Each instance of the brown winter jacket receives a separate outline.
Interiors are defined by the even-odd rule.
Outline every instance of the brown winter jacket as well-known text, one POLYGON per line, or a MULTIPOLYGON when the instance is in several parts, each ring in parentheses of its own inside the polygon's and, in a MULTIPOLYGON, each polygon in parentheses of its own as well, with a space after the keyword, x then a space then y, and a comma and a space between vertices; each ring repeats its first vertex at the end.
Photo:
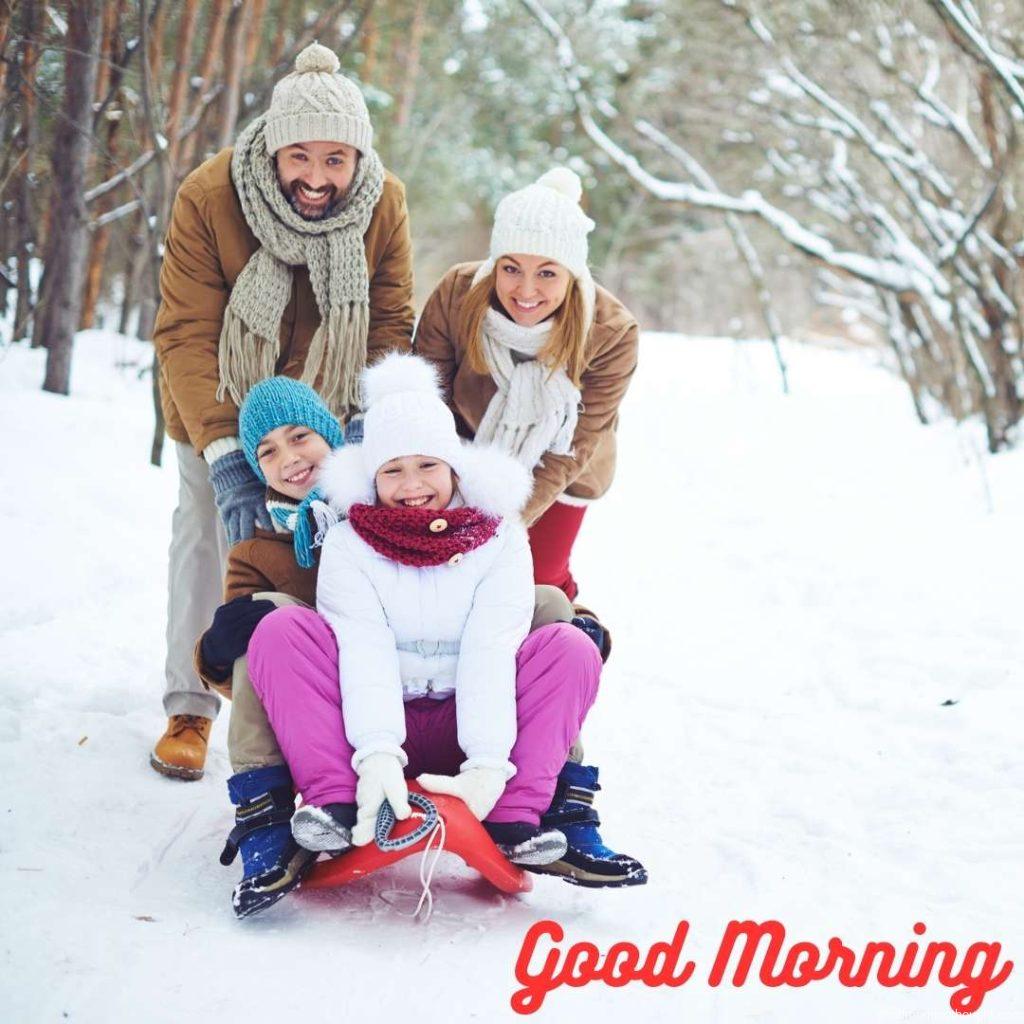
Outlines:
MULTIPOLYGON (((581 383, 582 408, 573 440, 574 457, 546 454, 534 473, 534 490, 524 513, 524 521, 531 526, 561 494, 590 501, 605 494, 613 479, 616 459, 616 430, 619 406, 637 364, 639 326, 630 311, 608 291, 597 287, 594 322, 587 337, 586 364, 581 383)), ((416 352, 437 365, 461 434, 472 439, 497 388, 491 376, 472 371, 466 358, 467 340, 463 333, 461 306, 480 263, 465 263, 451 267, 428 299, 417 327, 414 346, 416 352)))
MULTIPOLYGON (((318 552, 314 552, 314 565, 310 568, 303 568, 296 562, 293 534, 265 530, 257 527, 253 537, 234 546, 229 553, 224 588, 224 604, 243 595, 265 592, 284 593, 315 608, 318 564, 318 552)), ((231 677, 225 681, 204 662, 201 655, 201 636, 195 645, 194 660, 197 673, 203 684, 231 697, 231 677)))
MULTIPOLYGON (((215 439, 237 435, 237 406, 229 399, 218 403, 218 347, 223 315, 233 283, 259 245, 244 218, 230 175, 231 148, 204 162, 184 180, 176 196, 167 233, 160 282, 162 299, 153 336, 160 365, 160 388, 167 433, 174 440, 192 443, 198 455, 215 439)), ((387 171, 383 191, 364 237, 370 282, 369 362, 388 350, 409 350, 414 320, 412 301, 412 255, 404 185, 387 171)), ((294 268, 293 294, 283 314, 277 373, 298 378, 320 317, 306 266, 294 268)))

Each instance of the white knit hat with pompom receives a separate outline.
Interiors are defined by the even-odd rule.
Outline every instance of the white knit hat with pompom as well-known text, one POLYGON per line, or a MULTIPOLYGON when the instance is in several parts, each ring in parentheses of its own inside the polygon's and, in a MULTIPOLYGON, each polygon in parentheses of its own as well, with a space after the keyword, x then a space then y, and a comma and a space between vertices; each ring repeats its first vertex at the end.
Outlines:
POLYGON ((462 470, 464 447, 458 436, 453 415, 443 400, 436 372, 432 364, 417 356, 399 353, 392 353, 363 372, 362 378, 365 414, 362 448, 365 469, 372 481, 380 467, 393 459, 411 455, 424 455, 443 460, 459 474, 462 470))
POLYGON ((489 256, 485 273, 489 273, 498 259, 505 255, 520 253, 547 258, 562 264, 578 279, 589 280, 587 265, 588 247, 587 235, 596 225, 581 209, 582 186, 578 174, 565 167, 556 167, 544 174, 532 184, 504 197, 497 206, 491 237, 489 256))
POLYGON ((339 73, 340 62, 332 50, 314 42, 300 52, 295 61, 295 70, 277 83, 274 89, 264 131, 268 152, 272 155, 285 146, 300 143, 318 141, 347 143, 365 154, 372 148, 373 131, 365 101, 357 85, 339 73))

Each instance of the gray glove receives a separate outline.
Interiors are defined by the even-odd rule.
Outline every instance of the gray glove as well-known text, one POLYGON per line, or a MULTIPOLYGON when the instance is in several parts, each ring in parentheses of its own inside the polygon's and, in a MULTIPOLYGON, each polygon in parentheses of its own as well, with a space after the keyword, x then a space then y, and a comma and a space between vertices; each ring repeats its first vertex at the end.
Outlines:
POLYGON ((266 486, 255 477, 242 451, 235 450, 217 458, 210 467, 210 480, 215 496, 215 502, 223 523, 230 547, 252 536, 256 524, 268 530, 274 528, 266 504, 266 486))
POLYGON ((348 421, 345 428, 344 439, 345 444, 362 444, 364 437, 364 417, 361 415, 356 415, 348 421))

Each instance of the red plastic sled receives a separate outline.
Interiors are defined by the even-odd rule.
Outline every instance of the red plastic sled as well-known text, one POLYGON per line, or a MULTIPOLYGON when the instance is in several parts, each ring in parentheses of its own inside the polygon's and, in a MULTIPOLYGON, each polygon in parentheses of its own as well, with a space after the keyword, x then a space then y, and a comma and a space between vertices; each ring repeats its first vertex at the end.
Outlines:
MULTIPOLYGON (((410 779, 409 790, 429 797, 444 820, 446 829, 445 850, 458 855, 467 865, 477 871, 500 891, 510 894, 526 892, 532 890, 532 879, 530 875, 510 862, 502 855, 480 823, 461 800, 449 795, 428 793, 410 779)), ((303 882, 303 887, 309 889, 343 886, 411 855, 421 853, 428 841, 425 837, 411 846, 401 850, 381 851, 375 843, 353 848, 336 858, 318 862, 303 882)), ((396 823, 391 834, 393 838, 398 838, 414 830, 423 815, 415 806, 410 818, 396 823)))

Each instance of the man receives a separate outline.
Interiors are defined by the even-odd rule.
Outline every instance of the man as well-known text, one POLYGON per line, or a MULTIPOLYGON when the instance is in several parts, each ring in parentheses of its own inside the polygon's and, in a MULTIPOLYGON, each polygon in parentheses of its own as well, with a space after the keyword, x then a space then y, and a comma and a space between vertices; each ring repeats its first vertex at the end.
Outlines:
POLYGON ((314 43, 297 56, 295 70, 276 85, 269 110, 241 133, 235 146, 209 159, 184 180, 173 206, 161 273, 161 303, 154 335, 167 433, 176 443, 180 485, 170 548, 165 709, 170 721, 149 759, 155 771, 189 781, 202 776, 208 737, 220 700, 201 685, 192 665, 193 646, 221 601, 222 573, 228 547, 252 535, 255 524, 271 529, 263 485, 250 470, 238 440, 238 407, 251 385, 279 373, 311 383, 343 421, 358 405, 358 373, 387 350, 409 350, 413 325, 411 248, 404 188, 382 165, 372 145, 373 133, 366 105, 356 85, 338 73, 339 61, 329 49, 314 43))

